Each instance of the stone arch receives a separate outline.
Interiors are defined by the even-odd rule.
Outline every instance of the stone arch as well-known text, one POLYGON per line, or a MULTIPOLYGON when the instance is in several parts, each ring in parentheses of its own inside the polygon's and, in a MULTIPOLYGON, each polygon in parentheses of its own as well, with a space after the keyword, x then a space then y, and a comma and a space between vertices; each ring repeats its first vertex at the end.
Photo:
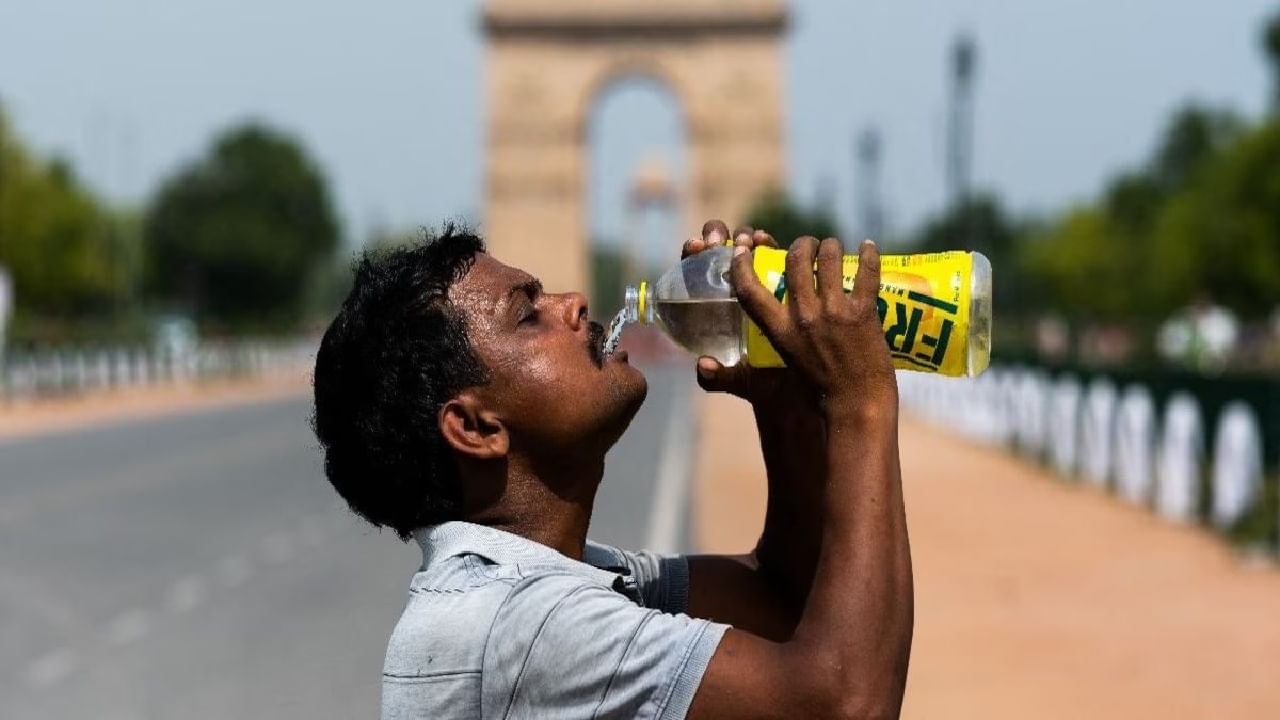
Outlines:
MULTIPOLYGON (((692 220, 688 212, 688 143, 690 121, 682 89, 665 66, 623 61, 603 69, 584 96, 581 135, 587 166, 584 174, 583 203, 588 257, 600 239, 610 238, 609 251, 621 254, 621 277, 631 283, 665 269, 677 256, 673 250, 678 238, 689 232, 692 220), (620 141, 636 122, 632 112, 618 112, 623 107, 639 111, 649 120, 644 127, 634 126, 635 133, 625 145, 620 141)), ((621 300, 622 286, 600 286, 597 278, 589 278, 593 290, 606 292, 603 296, 589 293, 593 309, 613 310, 621 300)))
POLYGON ((590 140, 590 125, 592 111, 610 88, 620 81, 631 79, 649 80, 665 89, 675 99, 676 109, 686 133, 690 131, 691 121, 688 109, 689 105, 686 99, 688 92, 680 83, 680 78, 664 65, 662 58, 639 58, 623 56, 606 65, 601 65, 594 76, 586 82, 580 99, 581 105, 575 112, 578 125, 575 131, 580 141, 585 144, 590 140))
POLYGON ((538 274, 550 290, 587 287, 588 246, 585 195, 587 126, 592 105, 602 90, 621 75, 638 74, 658 79, 674 95, 685 125, 688 185, 685 215, 693 218, 720 217, 732 224, 741 220, 755 197, 768 188, 781 186, 784 177, 782 103, 781 42, 788 18, 782 0, 613 0, 605 4, 588 0, 490 0, 484 7, 483 23, 487 41, 487 130, 485 234, 491 250, 499 259, 538 274))

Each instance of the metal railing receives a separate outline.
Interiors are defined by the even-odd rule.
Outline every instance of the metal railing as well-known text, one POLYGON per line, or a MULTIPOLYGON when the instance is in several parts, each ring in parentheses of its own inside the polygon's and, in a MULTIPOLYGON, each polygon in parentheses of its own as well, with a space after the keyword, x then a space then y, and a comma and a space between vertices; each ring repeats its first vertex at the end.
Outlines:
POLYGON ((1125 501, 1148 508, 1175 522, 1203 523, 1249 545, 1275 548, 1280 520, 1275 453, 1275 413, 1280 413, 1274 383, 1162 378, 1013 366, 994 366, 977 379, 958 380, 916 373, 898 373, 903 408, 980 443, 1005 448, 1054 470, 1060 477, 1108 489, 1125 501))
POLYGON ((125 348, 49 348, 26 353, 13 353, 0 360, 0 404, 30 402, 48 398, 73 396, 96 391, 172 384, 193 383, 303 372, 313 365, 317 342, 308 338, 287 340, 240 340, 203 343, 187 351, 174 352, 141 347, 125 348))

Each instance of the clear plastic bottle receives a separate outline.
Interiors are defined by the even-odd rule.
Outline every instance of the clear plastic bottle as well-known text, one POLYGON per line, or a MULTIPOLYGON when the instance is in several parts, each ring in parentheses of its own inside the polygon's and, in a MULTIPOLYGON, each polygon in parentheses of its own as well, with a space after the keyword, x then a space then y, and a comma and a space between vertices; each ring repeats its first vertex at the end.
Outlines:
MULTIPOLYGON (((886 336, 896 368, 974 377, 989 366, 991 342, 991 264, 981 253, 949 253, 881 257, 882 280, 879 303, 886 336)), ((710 355, 729 366, 745 359, 754 366, 777 366, 783 364, 761 333, 740 309, 729 280, 732 247, 716 247, 688 257, 651 284, 645 282, 626 288, 622 322, 658 326, 676 343, 695 355, 710 355)), ((785 252, 769 249, 756 249, 753 263, 758 276, 775 295, 785 297, 785 252)), ((851 289, 858 257, 845 256, 844 271, 846 292, 851 289)))

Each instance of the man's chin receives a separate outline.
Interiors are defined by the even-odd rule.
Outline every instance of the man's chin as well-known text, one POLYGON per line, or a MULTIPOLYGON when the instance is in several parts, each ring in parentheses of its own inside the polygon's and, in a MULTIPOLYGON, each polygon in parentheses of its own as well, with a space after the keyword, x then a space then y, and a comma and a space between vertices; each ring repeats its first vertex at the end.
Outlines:
POLYGON ((638 412, 647 396, 647 379, 639 369, 622 361, 607 362, 605 370, 609 373, 609 402, 614 420, 611 424, 615 429, 615 440, 620 437, 638 412))
POLYGON ((620 390, 624 398, 631 400, 626 404, 631 406, 631 417, 635 414, 647 396, 647 378, 640 369, 624 362, 616 363, 614 371, 618 377, 614 378, 614 386, 620 390))

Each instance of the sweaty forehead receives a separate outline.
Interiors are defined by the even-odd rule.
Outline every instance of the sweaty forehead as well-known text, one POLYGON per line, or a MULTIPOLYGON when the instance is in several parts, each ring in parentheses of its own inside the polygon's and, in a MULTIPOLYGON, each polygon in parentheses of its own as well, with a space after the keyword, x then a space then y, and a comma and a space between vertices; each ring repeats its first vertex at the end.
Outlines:
POLYGON ((471 267, 463 277, 452 285, 449 291, 449 300, 456 307, 469 314, 480 316, 491 316, 500 312, 506 307, 511 290, 532 280, 531 275, 519 269, 504 264, 486 253, 477 253, 471 267))

